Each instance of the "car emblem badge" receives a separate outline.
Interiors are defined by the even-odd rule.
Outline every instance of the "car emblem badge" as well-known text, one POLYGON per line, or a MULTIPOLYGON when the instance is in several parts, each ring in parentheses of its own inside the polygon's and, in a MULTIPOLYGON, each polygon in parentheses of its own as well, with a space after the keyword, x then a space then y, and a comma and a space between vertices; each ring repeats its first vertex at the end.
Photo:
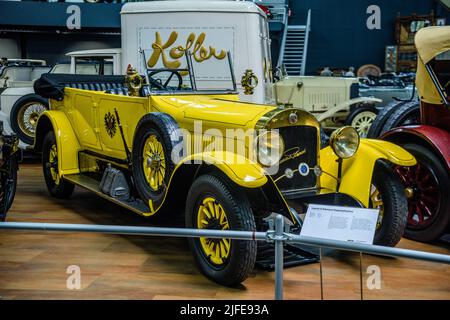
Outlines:
POLYGON ((309 173, 310 169, 308 165, 308 164, 301 162, 303 163, 300 163, 298 167, 298 172, 299 170, 300 175, 305 176, 307 176, 309 173))
POLYGON ((105 128, 108 134, 111 138, 114 137, 114 136, 116 132, 116 119, 114 115, 109 112, 106 114, 105 115, 104 120, 105 128))
POLYGON ((322 174, 323 173, 321 167, 318 165, 316 165, 313 170, 315 175, 318 177, 320 177, 322 174))
POLYGON ((290 124, 294 124, 297 123, 298 119, 298 117, 296 113, 292 112, 289 116, 289 118, 288 119, 290 124))
POLYGON ((289 179, 293 178, 294 174, 293 170, 289 168, 288 167, 285 171, 285 176, 289 179))

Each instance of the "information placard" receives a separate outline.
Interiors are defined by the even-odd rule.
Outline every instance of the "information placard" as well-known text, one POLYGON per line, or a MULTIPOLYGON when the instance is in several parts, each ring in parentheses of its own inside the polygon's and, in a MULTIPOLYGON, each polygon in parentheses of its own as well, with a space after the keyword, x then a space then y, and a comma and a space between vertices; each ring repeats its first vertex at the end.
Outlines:
POLYGON ((347 241, 368 244, 372 244, 376 228, 379 211, 378 209, 371 209, 348 207, 310 204, 308 208, 301 232, 301 236, 305 236, 332 240, 347 241))

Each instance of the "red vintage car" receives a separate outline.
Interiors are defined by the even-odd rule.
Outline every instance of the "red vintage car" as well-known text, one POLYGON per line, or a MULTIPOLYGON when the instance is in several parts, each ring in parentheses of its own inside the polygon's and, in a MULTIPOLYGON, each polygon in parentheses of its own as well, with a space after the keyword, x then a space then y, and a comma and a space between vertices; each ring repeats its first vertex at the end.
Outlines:
POLYGON ((420 124, 395 128, 383 135, 383 139, 399 144, 415 156, 418 162, 416 167, 397 167, 396 170, 405 185, 408 198, 409 214, 405 236, 415 240, 427 242, 438 239, 450 226, 450 66, 450 25, 441 27, 428 27, 417 32, 415 42, 418 53, 418 65, 416 79, 416 84, 420 99, 420 124))

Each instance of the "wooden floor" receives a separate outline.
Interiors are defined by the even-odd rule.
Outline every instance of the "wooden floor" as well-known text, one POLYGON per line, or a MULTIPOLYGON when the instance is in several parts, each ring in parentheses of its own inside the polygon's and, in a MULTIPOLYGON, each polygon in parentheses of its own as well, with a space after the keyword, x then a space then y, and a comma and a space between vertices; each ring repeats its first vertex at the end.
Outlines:
MULTIPOLYGON (((238 288, 228 288, 217 285, 204 278, 198 271, 184 239, 176 239, 79 233, 2 231, 0 233, 0 298, 5 299, 272 299, 274 295, 274 273, 257 270, 238 288), (81 290, 66 289, 66 268, 72 264, 81 268, 81 290)), ((7 221, 133 225, 151 225, 152 221, 133 214, 78 188, 70 200, 55 200, 47 194, 39 163, 25 163, 20 167, 18 191, 7 221)), ((404 259, 392 259, 363 255, 363 299, 450 299, 450 266, 404 259), (370 290, 365 286, 369 275, 366 271, 371 264, 381 268, 381 289, 370 290)), ((335 251, 327 251, 323 261, 323 295, 325 299, 360 299, 360 267, 358 254, 347 254, 335 251)), ((284 293, 286 299, 321 299, 319 264, 315 264, 287 269, 284 274, 284 293)), ((449 247, 443 244, 427 245, 403 239, 398 247, 450 254, 449 247)))

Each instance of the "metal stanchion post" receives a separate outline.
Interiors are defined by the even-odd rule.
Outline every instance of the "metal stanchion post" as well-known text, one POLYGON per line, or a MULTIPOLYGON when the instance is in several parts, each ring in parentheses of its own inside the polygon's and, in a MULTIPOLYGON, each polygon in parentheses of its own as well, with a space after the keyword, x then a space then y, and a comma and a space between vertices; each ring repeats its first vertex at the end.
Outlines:
POLYGON ((275 235, 274 239, 275 245, 275 300, 283 300, 283 254, 284 232, 284 219, 282 215, 277 215, 275 219, 275 235))

